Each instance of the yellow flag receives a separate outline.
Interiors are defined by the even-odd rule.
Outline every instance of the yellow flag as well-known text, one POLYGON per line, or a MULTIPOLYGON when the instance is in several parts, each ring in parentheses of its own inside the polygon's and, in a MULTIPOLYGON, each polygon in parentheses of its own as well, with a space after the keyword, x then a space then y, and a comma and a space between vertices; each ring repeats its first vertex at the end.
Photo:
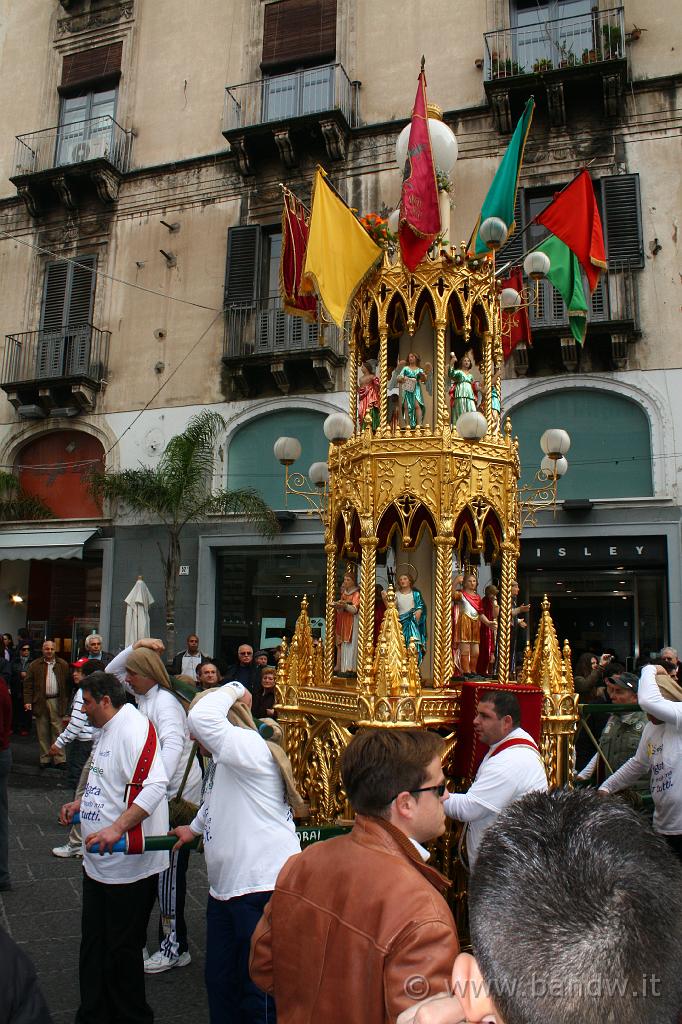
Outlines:
POLYGON ((350 210, 334 193, 325 180, 326 174, 318 167, 315 180, 309 232, 303 275, 311 279, 320 298, 334 322, 341 328, 353 296, 369 272, 382 256, 383 251, 371 238, 350 210))

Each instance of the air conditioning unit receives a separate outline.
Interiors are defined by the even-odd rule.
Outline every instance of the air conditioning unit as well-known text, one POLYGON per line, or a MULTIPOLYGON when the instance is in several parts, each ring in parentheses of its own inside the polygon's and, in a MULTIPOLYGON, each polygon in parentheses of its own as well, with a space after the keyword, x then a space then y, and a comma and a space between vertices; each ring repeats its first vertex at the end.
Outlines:
POLYGON ((69 163, 76 164, 92 160, 103 158, 108 156, 108 140, 103 138, 95 139, 75 141, 72 145, 70 155, 69 163))

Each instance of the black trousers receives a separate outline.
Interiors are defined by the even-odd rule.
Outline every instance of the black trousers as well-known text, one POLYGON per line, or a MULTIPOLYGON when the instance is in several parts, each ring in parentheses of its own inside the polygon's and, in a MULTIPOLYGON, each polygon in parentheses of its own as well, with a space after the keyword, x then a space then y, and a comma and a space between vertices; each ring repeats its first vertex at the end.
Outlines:
POLYGON ((146 938, 146 926, 156 894, 158 882, 157 874, 133 883, 115 885, 101 883, 90 878, 83 872, 82 932, 81 937, 79 973, 81 1002, 75 1018, 75 1024, 152 1024, 155 1015, 146 1000, 142 953, 146 938))

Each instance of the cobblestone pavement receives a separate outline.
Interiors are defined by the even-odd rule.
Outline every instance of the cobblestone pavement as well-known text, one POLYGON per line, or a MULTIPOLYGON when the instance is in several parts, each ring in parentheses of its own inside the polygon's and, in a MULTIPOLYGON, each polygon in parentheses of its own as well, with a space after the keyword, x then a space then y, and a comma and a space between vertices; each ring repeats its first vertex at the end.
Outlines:
MULTIPOLYGON (((72 1024, 78 1004, 78 954, 79 950, 82 862, 78 859, 58 859, 51 854, 52 847, 65 843, 67 831, 57 823, 59 809, 71 796, 63 773, 54 769, 38 772, 37 743, 14 737, 12 745, 15 767, 10 778, 10 867, 13 889, 0 895, 0 923, 33 961, 55 1024, 72 1024)), ((203 857, 193 853, 190 858, 186 912, 192 961, 190 965, 146 978, 147 997, 159 1024, 174 1024, 181 1021, 193 1024, 208 1024, 208 1014, 203 979, 207 883, 203 857)), ((147 945, 152 952, 158 948, 157 929, 158 915, 153 912, 147 945)))

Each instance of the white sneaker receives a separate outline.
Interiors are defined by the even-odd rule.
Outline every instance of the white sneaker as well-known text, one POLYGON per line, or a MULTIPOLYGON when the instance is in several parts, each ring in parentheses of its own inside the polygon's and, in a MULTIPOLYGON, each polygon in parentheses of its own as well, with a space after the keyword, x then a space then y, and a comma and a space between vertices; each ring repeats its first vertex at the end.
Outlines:
POLYGON ((83 850, 82 846, 76 846, 66 843, 65 845, 59 846, 52 849, 52 854, 57 857, 62 858, 83 857, 83 850))
POLYGON ((185 952, 176 957, 169 957, 159 951, 144 961, 144 973, 151 974, 161 973, 176 967, 183 967, 191 963, 191 956, 189 952, 185 952))

